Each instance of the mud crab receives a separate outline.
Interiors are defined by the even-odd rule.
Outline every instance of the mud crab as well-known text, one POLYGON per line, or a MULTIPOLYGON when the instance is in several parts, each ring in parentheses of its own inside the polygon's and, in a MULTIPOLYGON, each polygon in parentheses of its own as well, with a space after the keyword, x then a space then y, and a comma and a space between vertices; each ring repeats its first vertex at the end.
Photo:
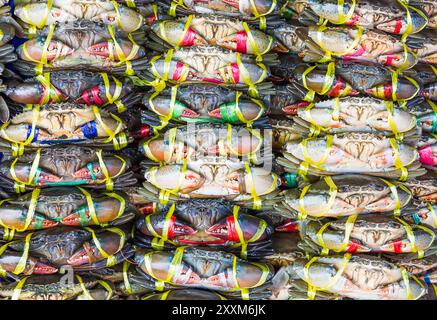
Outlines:
POLYGON ((127 146, 133 139, 127 130, 127 125, 122 119, 115 115, 94 105, 90 106, 84 104, 68 103, 57 103, 59 104, 34 105, 30 108, 26 108, 14 116, 0 127, 0 148, 4 149, 19 149, 21 154, 25 148, 47 147, 56 144, 64 144, 91 145, 97 147, 111 148, 118 150, 127 146))
POLYGON ((114 186, 119 187, 135 184, 136 180, 132 172, 128 172, 131 165, 129 158, 125 156, 113 154, 109 152, 105 152, 100 149, 96 149, 72 146, 47 149, 39 149, 35 152, 29 152, 17 158, 12 157, 5 159, 0 165, 0 179, 3 181, 2 188, 12 190, 19 192, 37 187, 72 185, 91 185, 105 187, 111 190, 114 186))
POLYGON ((83 228, 61 227, 39 231, 32 234, 24 240, 17 240, 9 244, 9 248, 18 252, 26 251, 27 245, 30 254, 44 258, 53 265, 58 267, 65 266, 71 266, 74 270, 83 271, 108 267, 118 264, 134 255, 134 251, 128 241, 131 236, 127 227, 118 228, 114 227, 95 230, 87 227, 83 228))
POLYGON ((392 213, 396 211, 399 215, 400 210, 408 205, 412 198, 410 191, 400 183, 393 183, 383 179, 360 175, 339 175, 341 176, 326 177, 317 182, 303 186, 298 189, 284 191, 282 202, 274 206, 281 215, 293 218, 299 217, 300 219, 311 218, 338 217, 369 213, 392 213))
POLYGON ((37 230, 51 228, 59 225, 72 226, 81 226, 83 227, 95 225, 105 226, 108 225, 115 226, 123 224, 132 220, 138 213, 137 209, 132 203, 127 195, 119 191, 103 193, 84 189, 80 187, 53 187, 55 188, 37 189, 29 193, 4 200, 1 201, 0 210, 0 214, 1 226, 7 229, 3 233, 3 237, 15 236, 15 231, 37 230))
POLYGON ((149 35, 156 44, 148 44, 152 47, 159 44, 158 50, 164 45, 176 47, 182 47, 216 45, 226 49, 246 54, 255 55, 259 57, 270 52, 288 52, 287 48, 272 36, 252 27, 245 22, 235 18, 226 17, 215 15, 202 16, 200 15, 190 15, 190 16, 173 19, 156 21, 151 27, 152 33, 149 35))
MULTIPOLYGON (((254 98, 249 96, 247 92, 233 90, 224 86, 219 86, 211 84, 187 84, 177 86, 169 87, 159 92, 152 92, 143 96, 143 104, 149 111, 142 113, 145 123, 157 127, 164 127, 169 124, 188 123, 212 123, 217 122, 235 124, 245 124, 249 126, 259 127, 266 122, 265 115, 275 115, 282 116, 286 107, 299 101, 301 97, 295 95, 292 88, 286 85, 279 85, 272 88, 260 88, 260 98, 254 98)), ((261 83, 259 87, 264 86, 261 83)))
POLYGON ((144 63, 145 49, 140 45, 145 33, 139 31, 132 33, 125 33, 113 27, 89 21, 76 21, 63 24, 54 24, 47 27, 38 32, 38 36, 25 42, 17 48, 17 53, 20 60, 14 64, 14 68, 21 74, 25 76, 34 76, 42 73, 63 70, 81 70, 85 68, 89 71, 118 73, 132 75, 138 70, 147 67, 144 63))
POLYGON ((417 123, 419 120, 408 110, 402 109, 399 104, 371 97, 344 97, 340 98, 329 99, 310 104, 300 103, 288 106, 283 109, 284 113, 294 121, 292 130, 301 131, 303 135, 315 135, 319 132, 323 134, 331 134, 347 132, 363 132, 385 134, 383 135, 402 137, 405 141, 408 136, 415 136, 417 140, 418 130, 417 123))
POLYGON ((272 29, 272 34, 286 46, 291 52, 296 54, 306 62, 324 62, 332 60, 336 58, 347 60, 369 62, 392 67, 403 70, 411 68, 418 63, 419 59, 413 52, 413 50, 395 37, 380 31, 368 30, 364 30, 361 28, 352 28, 345 26, 330 27, 324 26, 316 26, 305 27, 288 24, 283 24, 272 29))
POLYGON ((160 5, 169 9, 169 14, 174 15, 178 14, 185 15, 194 13, 203 14, 216 14, 228 16, 238 17, 249 20, 267 18, 270 16, 278 16, 280 7, 278 2, 274 0, 258 0, 254 1, 246 0, 215 0, 211 1, 187 0, 165 0, 159 2, 160 5))
POLYGON ((238 53, 215 46, 209 46, 180 48, 176 50, 171 49, 161 55, 150 57, 148 63, 144 65, 145 70, 140 73, 140 79, 138 84, 152 85, 160 91, 166 86, 161 83, 167 81, 174 84, 183 83, 211 83, 230 86, 239 89, 251 88, 251 96, 256 96, 258 93, 257 86, 268 78, 270 74, 268 66, 277 63, 277 58, 276 54, 267 54, 263 56, 263 62, 257 62, 253 56, 238 53))
POLYGON ((66 71, 60 72, 45 73, 36 77, 20 81, 13 79, 6 83, 7 88, 4 93, 7 97, 15 103, 27 105, 28 104, 36 105, 53 104, 61 102, 70 102, 74 103, 109 107, 111 105, 115 105, 118 111, 124 111, 140 101, 141 101, 141 95, 135 91, 133 84, 126 78, 121 78, 103 73, 96 73, 85 71, 75 71, 73 72, 66 71))
POLYGON ((114 26, 126 32, 133 32, 143 27, 148 21, 149 16, 143 16, 142 11, 138 8, 132 7, 120 1, 94 1, 94 2, 79 0, 63 0, 45 1, 33 0, 31 1, 15 1, 14 15, 18 17, 25 28, 34 29, 39 29, 52 24, 70 22, 80 20, 89 20, 114 26))
POLYGON ((248 210, 235 206, 227 201, 215 199, 193 199, 186 202, 180 202, 165 206, 158 206, 156 211, 148 215, 139 217, 136 222, 136 244, 143 247, 152 247, 160 249, 183 245, 198 246, 215 246, 228 249, 237 254, 241 253, 244 256, 257 257, 270 253, 269 246, 269 239, 273 232, 273 228, 265 220, 249 214, 248 210))
POLYGON ((235 202, 240 205, 253 207, 259 209, 268 204, 270 199, 274 199, 279 192, 278 188, 282 184, 278 176, 270 171, 259 167, 250 167, 246 164, 245 168, 233 168, 229 164, 223 163, 205 164, 199 163, 197 167, 188 168, 184 165, 175 164, 158 167, 153 167, 147 170, 145 174, 145 181, 142 188, 138 191, 142 196, 151 201, 165 203, 169 201, 181 200, 193 198, 223 198, 235 202))
POLYGON ((287 2, 286 6, 282 8, 282 12, 285 17, 296 19, 305 24, 310 24, 330 22, 337 25, 360 26, 367 29, 376 29, 393 34, 407 36, 418 32, 427 26, 428 22, 428 15, 433 10, 423 11, 416 4, 421 3, 421 1, 410 2, 382 0, 375 1, 361 0, 353 0, 342 2, 335 0, 324 1, 318 0, 293 0, 287 2))
POLYGON ((296 59, 282 56, 280 65, 272 68, 273 79, 286 80, 300 92, 305 91, 306 93, 304 97, 306 101, 313 101, 316 95, 326 96, 331 98, 349 96, 355 96, 361 94, 366 95, 385 100, 400 101, 410 100, 425 93, 420 81, 413 77, 416 75, 415 70, 408 70, 400 74, 382 66, 361 62, 343 62, 337 61, 326 64, 309 65, 309 64, 296 63, 296 59), (290 76, 290 68, 293 68, 293 74, 290 76))
POLYGON ((302 174, 325 175, 334 175, 350 173, 358 173, 397 179, 405 181, 407 177, 416 177, 426 173, 425 169, 420 167, 419 154, 416 148, 404 143, 397 142, 396 139, 368 133, 345 133, 315 138, 308 138, 298 141, 287 142, 283 154, 285 158, 277 159, 278 163, 284 166, 286 171, 302 174))
POLYGON ((328 295, 327 299, 333 299, 331 295, 356 299, 379 300, 416 300, 423 297, 428 293, 426 284, 410 274, 403 268, 386 260, 374 256, 345 254, 341 255, 314 257, 310 259, 302 258, 295 261, 291 265, 281 268, 276 274, 272 282, 272 296, 274 300, 281 299, 290 299, 290 288, 300 287, 301 292, 311 299, 318 299, 320 294, 328 295), (305 285, 297 285, 303 281, 305 285))
POLYGON ((192 124, 194 125, 182 126, 170 129, 164 134, 147 139, 140 142, 140 151, 153 161, 164 163, 181 163, 186 160, 190 165, 194 162, 202 161, 205 158, 211 157, 206 161, 213 161, 213 157, 226 158, 243 158, 245 161, 257 164, 264 163, 271 160, 272 156, 268 149, 271 141, 269 130, 256 129, 244 127, 218 124, 192 124))
POLYGON ((77 274, 73 277, 71 282, 66 281, 63 275, 35 276, 25 277, 12 283, 0 286, 0 296, 12 300, 70 300, 74 299, 87 300, 110 300, 113 294, 113 288, 109 283, 93 277, 86 276, 81 276, 77 274), (101 290, 106 292, 102 295, 101 290))
POLYGON ((181 247, 172 252, 148 251, 138 250, 135 256, 135 260, 142 272, 156 280, 166 282, 172 285, 193 288, 200 288, 224 292, 241 291, 243 295, 250 297, 250 291, 267 283, 273 277, 273 269, 269 264, 251 262, 241 259, 234 255, 225 252, 202 249, 181 247), (175 270, 170 273, 170 269, 175 270))
POLYGON ((430 250, 434 247, 435 231, 425 227, 417 225, 410 225, 400 218, 373 214, 366 215, 353 215, 347 218, 325 222, 317 221, 313 221, 303 222, 300 227, 301 238, 305 241, 300 245, 310 252, 321 252, 326 254, 330 251, 339 252, 363 253, 374 252, 381 252, 401 254, 406 253, 416 253, 419 258, 424 256, 425 250, 430 250))

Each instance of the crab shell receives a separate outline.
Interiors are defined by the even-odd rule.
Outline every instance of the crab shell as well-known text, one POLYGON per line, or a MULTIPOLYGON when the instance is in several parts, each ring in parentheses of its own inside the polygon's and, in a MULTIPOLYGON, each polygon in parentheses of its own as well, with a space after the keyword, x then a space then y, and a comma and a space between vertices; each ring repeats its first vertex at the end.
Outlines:
MULTIPOLYGON (((266 264, 255 264, 238 258, 234 255, 218 251, 210 251, 202 249, 186 248, 183 253, 181 263, 177 266, 175 271, 167 282, 186 287, 197 288, 202 288, 220 291, 229 291, 235 288, 239 288, 248 289, 258 287, 271 279, 272 275, 272 267, 266 264), (267 271, 267 276, 264 281, 260 283, 262 276, 267 271), (236 258, 237 267, 234 271, 232 267, 236 258)), ((164 280, 169 276, 169 270, 174 256, 174 252, 148 252, 151 261, 150 269, 145 267, 145 255, 147 252, 141 250, 136 252, 135 261, 143 272, 157 279, 164 280), (154 273, 150 274, 150 270, 154 273)))

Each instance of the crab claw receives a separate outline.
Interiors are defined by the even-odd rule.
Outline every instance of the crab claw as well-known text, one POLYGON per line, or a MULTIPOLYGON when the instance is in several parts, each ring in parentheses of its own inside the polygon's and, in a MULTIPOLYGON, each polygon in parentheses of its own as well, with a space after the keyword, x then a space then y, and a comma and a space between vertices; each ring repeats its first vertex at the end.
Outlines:
POLYGON ((304 101, 302 101, 295 104, 289 105, 282 108, 282 111, 287 115, 294 116, 298 114, 298 109, 301 108, 305 108, 309 106, 310 104, 311 103, 304 101))
MULTIPOLYGON (((67 261, 70 265, 77 266, 96 262, 105 259, 100 250, 94 241, 88 241, 83 244, 82 249, 77 250, 67 261)), ((97 240, 100 245, 101 249, 109 255, 113 255, 119 251, 120 246, 121 242, 121 238, 118 234, 113 232, 107 231, 108 232, 103 232, 96 235, 97 240)))
POLYGON ((46 48, 44 43, 45 39, 42 42, 39 38, 37 39, 27 40, 25 50, 22 44, 17 50, 17 52, 21 59, 28 61, 42 61, 44 55, 47 59, 47 61, 52 61, 58 58, 67 56, 72 54, 74 51, 73 49, 59 41, 51 41, 46 48))
MULTIPOLYGON (((209 228, 206 232, 207 234, 226 240, 238 243, 241 242, 240 236, 240 232, 245 242, 246 242, 252 239, 258 231, 263 220, 256 217, 244 214, 239 214, 237 219, 240 230, 238 230, 236 225, 234 216, 229 216, 218 223, 209 228)), ((272 232, 271 228, 266 227, 264 231, 255 241, 267 239, 272 232)))
POLYGON ((145 52, 143 48, 139 49, 134 56, 131 56, 134 49, 134 44, 129 41, 122 40, 118 42, 118 46, 116 47, 113 42, 103 42, 95 44, 91 46, 86 50, 89 54, 106 58, 111 58, 115 61, 120 61, 126 57, 130 57, 132 61, 140 57, 144 56, 145 52), (117 48, 121 48, 120 54, 117 48))
POLYGON ((418 58, 410 52, 407 53, 407 54, 405 59, 405 55, 402 51, 402 53, 395 53, 384 55, 382 55, 377 58, 378 62, 384 65, 388 66, 392 66, 396 68, 410 69, 411 68, 418 63, 418 58))
POLYGON ((365 90, 366 93, 380 99, 391 100, 395 97, 399 100, 410 100, 416 96, 420 89, 415 84, 410 81, 406 79, 400 78, 402 79, 398 79, 397 87, 396 88, 396 92, 393 91, 393 83, 391 82, 375 86, 371 88, 365 90))
MULTIPOLYGON (((121 202, 114 198, 108 198, 103 200, 99 199, 93 201, 96 208, 95 213, 97 219, 100 224, 105 224, 114 221, 118 217, 121 206, 121 202)), ((96 224, 93 219, 90 211, 88 205, 85 205, 74 212, 64 217, 60 222, 60 224, 68 226, 87 226, 96 224)))
POLYGON ((176 163, 180 162, 184 159, 189 159, 196 152, 192 147, 184 145, 181 143, 174 143, 170 146, 167 142, 168 140, 164 138, 161 139, 155 139, 146 141, 142 144, 142 148, 146 156, 155 161, 162 161, 168 163, 176 163))
POLYGON ((262 105, 258 104, 253 101, 245 100, 241 99, 238 103, 230 103, 222 105, 218 108, 211 111, 207 114, 212 118, 222 120, 229 123, 237 124, 237 123, 253 121, 257 119, 262 115, 264 111, 262 105), (244 119, 240 119, 241 116, 244 119))
POLYGON ((190 109, 184 104, 178 100, 174 101, 170 96, 165 96, 161 95, 153 98, 147 96, 143 98, 143 104, 150 110, 156 113, 161 116, 170 117, 174 119, 185 118, 196 118, 200 114, 190 109))
POLYGON ((217 45, 218 45, 226 49, 234 51, 245 54, 257 54, 266 53, 273 50, 277 52, 286 53, 290 50, 277 41, 272 38, 272 36, 268 35, 261 31, 257 30, 251 30, 251 39, 248 35, 247 31, 243 30, 236 33, 222 38, 217 41, 217 45))
MULTIPOLYGON (((167 223, 166 220, 166 214, 150 214, 149 217, 151 225, 147 226, 147 219, 144 217, 139 218, 136 223, 137 229, 146 235, 150 236, 154 236, 156 232, 160 236, 164 236, 164 229, 167 223), (152 233, 148 228, 152 228, 154 232, 152 233)), ((168 223, 168 227, 167 235, 168 239, 171 239, 183 236, 191 235, 196 233, 196 230, 195 230, 182 221, 178 220, 173 214, 170 219, 168 223)))
POLYGON ((0 219, 2 222, 2 226, 6 227, 10 229, 23 231, 30 230, 37 230, 50 228, 54 227, 59 224, 54 221, 48 219, 42 215, 38 214, 35 214, 27 227, 25 223, 27 215, 28 209, 25 207, 19 207, 13 206, 5 205, 0 208, 0 219))
POLYGON ((34 267, 33 274, 45 275, 50 274, 54 274, 58 272, 58 268, 55 267, 45 263, 38 261, 35 265, 34 267))
POLYGON ((167 166, 162 166, 152 173, 150 170, 145 173, 145 179, 152 184, 160 189, 171 190, 176 189, 174 188, 179 187, 181 193, 188 193, 194 190, 201 188, 205 182, 206 178, 202 175, 195 172, 189 169, 185 170, 185 173, 183 173, 183 165, 165 165, 167 166), (182 173, 183 175, 182 183, 179 182, 179 178, 182 173))
POLYGON ((275 227, 275 231, 278 232, 292 233, 299 232, 299 225, 296 221, 292 220, 289 220, 279 226, 275 227))
MULTIPOLYGON (((402 16, 392 20, 385 23, 382 23, 376 26, 378 29, 388 33, 397 34, 402 34, 406 33, 409 27, 408 19, 406 14, 402 16)), ((414 10, 410 10, 411 20, 411 33, 416 33, 423 29, 428 23, 428 19, 424 17, 414 10)))
POLYGON ((166 20, 164 21, 159 21, 158 23, 154 23, 151 28, 154 33, 161 38, 170 44, 174 46, 180 46, 185 47, 207 45, 208 41, 198 34, 194 29, 190 27, 186 28, 185 23, 172 20, 166 20))

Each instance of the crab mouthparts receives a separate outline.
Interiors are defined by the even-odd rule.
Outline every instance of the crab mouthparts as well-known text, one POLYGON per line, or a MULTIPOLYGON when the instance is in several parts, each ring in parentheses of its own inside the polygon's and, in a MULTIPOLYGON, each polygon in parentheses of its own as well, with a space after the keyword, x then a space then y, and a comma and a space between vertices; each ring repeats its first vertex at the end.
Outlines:
POLYGON ((54 274, 58 272, 58 269, 55 267, 39 262, 37 262, 34 269, 34 274, 45 275, 50 274, 54 274))

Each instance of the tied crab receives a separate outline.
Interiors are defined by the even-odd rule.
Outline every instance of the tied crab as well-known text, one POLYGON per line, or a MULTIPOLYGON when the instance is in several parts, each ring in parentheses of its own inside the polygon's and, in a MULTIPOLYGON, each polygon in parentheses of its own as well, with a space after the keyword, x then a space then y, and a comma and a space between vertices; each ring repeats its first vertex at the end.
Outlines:
POLYGON ((214 199, 193 199, 186 202, 180 202, 165 206, 159 206, 155 212, 139 217, 136 222, 136 234, 135 239, 138 246, 147 248, 166 249, 184 245, 195 246, 212 246, 222 248, 238 254, 254 258, 271 253, 269 249, 269 239, 273 232, 273 228, 264 219, 249 214, 249 211, 238 207, 224 200, 214 199))
POLYGON ((288 24, 284 24, 273 29, 272 34, 279 40, 292 52, 296 54, 306 62, 325 62, 337 58, 347 60, 367 62, 388 66, 403 70, 412 68, 418 62, 419 58, 414 54, 412 49, 407 46, 395 37, 379 31, 369 30, 364 30, 361 28, 352 28, 344 26, 331 27, 323 26, 315 26, 305 27, 288 24))
POLYGON ((150 37, 156 44, 150 44, 151 47, 158 45, 158 50, 162 49, 162 45, 177 47, 186 47, 197 46, 216 45, 226 49, 246 54, 261 56, 270 52, 286 52, 289 50, 272 36, 250 26, 246 22, 233 18, 214 15, 202 16, 196 14, 181 18, 164 20, 159 20, 152 25, 150 37))
POLYGON ((104 188, 111 189, 115 186, 117 188, 128 186, 136 183, 136 179, 132 172, 128 172, 131 166, 130 160, 127 156, 119 155, 97 149, 72 146, 47 149, 39 149, 35 152, 29 152, 16 158, 12 157, 6 158, 0 165, 0 178, 3 183, 2 188, 21 192, 38 187, 70 185, 87 185, 99 188, 104 188))
POLYGON ((427 288, 426 284, 400 266, 387 260, 375 256, 346 254, 338 255, 314 257, 310 259, 303 258, 297 259, 290 265, 282 268, 278 271, 272 281, 272 299, 292 299, 295 290, 300 290, 302 295, 307 295, 307 299, 331 299, 336 296, 355 299, 372 300, 417 300, 427 295, 427 288))
POLYGON ((410 192, 406 187, 399 183, 392 183, 383 179, 359 175, 339 175, 341 176, 326 177, 314 183, 306 185, 297 189, 284 191, 282 201, 274 206, 279 214, 287 217, 294 218, 298 217, 302 219, 312 218, 339 217, 370 213, 391 213, 395 211, 399 212, 410 203, 412 196, 410 192))
POLYGON ((134 32, 143 27, 148 21, 149 16, 143 16, 141 9, 147 10, 147 4, 144 9, 142 4, 140 8, 133 8, 121 2, 113 1, 54 0, 55 1, 46 1, 32 0, 30 1, 15 1, 14 15, 20 19, 23 26, 30 29, 35 28, 41 29, 52 24, 71 22, 79 20, 88 20, 114 26, 126 32, 134 32))
POLYGON ((297 92, 307 92, 304 96, 306 101, 313 101, 316 95, 325 96, 333 98, 337 97, 354 96, 361 94, 381 99, 395 101, 406 101, 426 94, 426 92, 418 81, 413 76, 417 75, 413 69, 407 70, 400 74, 383 66, 360 62, 345 62, 337 61, 320 65, 298 64, 294 58, 282 57, 280 66, 276 66, 272 72, 274 80, 288 80, 297 92), (290 67, 294 71, 290 75, 290 67))
POLYGON ((171 49, 161 55, 150 58, 148 63, 144 65, 146 70, 142 71, 140 75, 139 84, 153 85, 159 91, 163 89, 162 81, 167 81, 174 84, 185 83, 210 83, 229 86, 239 89, 250 89, 251 97, 258 94, 257 86, 266 80, 271 75, 268 66, 277 63, 277 56, 274 54, 268 54, 264 55, 262 63, 257 61, 253 56, 238 53, 215 46, 209 46, 180 48, 176 50, 171 49))
POLYGON ((3 150, 8 149, 18 149, 20 154, 27 147, 33 148, 44 147, 48 147, 54 144, 68 144, 73 143, 79 145, 91 145, 96 147, 111 148, 118 150, 123 148, 134 139, 128 131, 127 124, 120 118, 114 114, 109 112, 94 105, 90 106, 84 104, 68 103, 60 103, 40 106, 35 104, 30 108, 23 109, 22 111, 14 116, 0 127, 0 146, 3 150))
POLYGON ((92 277, 85 275, 81 276, 77 274, 66 280, 65 275, 57 274, 58 275, 31 276, 6 284, 0 285, 0 296, 7 300, 72 300, 76 299, 81 300, 110 300, 113 295, 113 288, 108 282, 92 277))
POLYGON ((374 214, 368 214, 366 215, 354 215, 344 218, 327 222, 317 221, 306 221, 302 223, 299 230, 303 241, 300 245, 305 251, 326 254, 330 251, 338 252, 363 253, 381 252, 397 254, 414 253, 420 258, 424 256, 427 250, 434 251, 435 231, 419 225, 411 225, 399 218, 374 214))
POLYGON ((412 36, 407 41, 408 44, 412 51, 417 57, 420 62, 425 64, 436 65, 437 63, 437 37, 435 34, 435 29, 426 29, 421 32, 412 36))
POLYGON ((58 227, 51 229, 38 231, 32 234, 24 240, 16 240, 9 244, 9 248, 20 253, 28 247, 29 254, 41 257, 58 267, 65 266, 69 266, 78 271, 84 271, 108 267, 118 264, 134 255, 134 251, 128 242, 130 235, 126 228, 122 229, 114 227, 96 230, 89 228, 58 227))
POLYGON ((169 14, 173 16, 177 14, 186 15, 195 13, 200 14, 214 14, 241 18, 246 20, 250 20, 268 18, 272 16, 276 19, 279 13, 280 6, 277 1, 273 0, 214 0, 210 1, 196 0, 166 0, 162 1, 159 1, 159 5, 169 9, 169 14))
POLYGON ((142 113, 145 123, 153 126, 160 127, 165 126, 169 123, 211 123, 215 122, 235 124, 243 124, 257 126, 265 121, 265 115, 283 115, 283 109, 290 105, 299 101, 301 97, 295 95, 292 88, 286 85, 280 85, 270 88, 260 88, 261 97, 257 98, 250 97, 247 92, 233 90, 224 86, 218 86, 211 84, 187 84, 178 86, 169 87, 158 93, 156 92, 144 95, 142 103, 148 110, 142 113))
POLYGON ((135 104, 142 100, 140 93, 136 92, 133 85, 128 79, 118 78, 114 76, 103 73, 96 73, 85 71, 61 71, 59 72, 47 73, 39 76, 21 81, 14 79, 7 81, 4 94, 15 103, 25 105, 30 104, 35 105, 54 104, 62 102, 70 102, 80 104, 95 105, 100 107, 105 106, 106 109, 113 105, 117 106, 117 111, 128 109, 135 104))
POLYGON ((269 130, 254 129, 242 126, 236 126, 216 124, 196 124, 194 125, 183 126, 170 129, 164 134, 147 139, 140 142, 140 150, 150 159, 156 162, 172 164, 187 161, 189 164, 202 162, 206 156, 206 161, 213 161, 213 157, 226 158, 240 158, 256 164, 264 163, 272 158, 267 147, 270 141, 269 130))
POLYGON ((282 110, 286 115, 292 119, 294 123, 292 129, 305 135, 314 134, 318 132, 325 134, 333 134, 347 132, 363 132, 383 134, 389 136, 402 136, 405 142, 407 137, 413 139, 418 135, 418 121, 410 110, 404 110, 396 103, 371 97, 344 97, 325 100, 310 104, 300 103, 287 106, 282 110))
POLYGON ((131 202, 128 196, 121 192, 99 192, 88 190, 78 187, 56 187, 44 189, 36 189, 29 193, 4 200, 1 201, 0 210, 0 225, 4 228, 2 235, 5 240, 16 235, 15 231, 19 232, 48 229, 61 225, 75 227, 83 227, 97 225, 104 226, 108 225, 115 226, 126 223, 134 219, 138 212, 136 208, 131 202))
POLYGON ((278 176, 270 170, 258 167, 251 167, 246 163, 242 168, 240 163, 237 168, 228 163, 218 163, 215 161, 212 163, 203 163, 201 161, 194 166, 193 164, 189 169, 186 165, 175 164, 149 168, 145 173, 145 181, 142 188, 137 192, 146 199, 153 202, 158 201, 162 203, 171 202, 193 198, 222 198, 243 206, 252 206, 256 209, 260 209, 270 203, 279 192, 279 187, 282 183, 278 176))
POLYGON ((401 35, 405 38, 411 34, 417 33, 427 26, 429 20, 427 15, 430 11, 422 11, 420 7, 415 5, 420 1, 410 2, 383 0, 374 1, 364 0, 350 0, 342 2, 335 0, 322 1, 320 0, 290 0, 282 9, 282 13, 286 18, 297 19, 302 23, 312 25, 318 23, 329 22, 336 25, 360 26, 366 29, 374 29, 396 35, 401 35))
POLYGON ((322 137, 311 137, 301 140, 287 142, 284 148, 283 156, 276 161, 287 171, 301 174, 324 175, 335 175, 353 173, 366 174, 381 177, 397 179, 404 181, 409 177, 415 177, 425 174, 426 170, 420 166, 419 154, 415 147, 384 136, 367 133, 359 133, 353 132, 322 137))
POLYGON ((238 297, 239 291, 244 296, 250 297, 252 290, 256 292, 257 288, 267 285, 273 275, 273 269, 269 264, 250 262, 239 258, 232 254, 219 251, 203 249, 181 247, 172 252, 164 251, 156 251, 138 250, 135 255, 135 260, 140 270, 149 277, 144 277, 143 282, 158 281, 162 281, 176 287, 200 288, 233 294, 238 297))
POLYGON ((25 42, 17 48, 17 53, 20 60, 14 63, 14 67, 22 76, 34 76, 42 73, 65 70, 79 70, 86 69, 90 71, 115 73, 132 75, 137 71, 147 67, 144 63, 146 53, 141 41, 144 36, 143 32, 126 33, 113 27, 89 21, 76 21, 63 24, 56 24, 46 27, 38 32, 36 37, 25 42))

